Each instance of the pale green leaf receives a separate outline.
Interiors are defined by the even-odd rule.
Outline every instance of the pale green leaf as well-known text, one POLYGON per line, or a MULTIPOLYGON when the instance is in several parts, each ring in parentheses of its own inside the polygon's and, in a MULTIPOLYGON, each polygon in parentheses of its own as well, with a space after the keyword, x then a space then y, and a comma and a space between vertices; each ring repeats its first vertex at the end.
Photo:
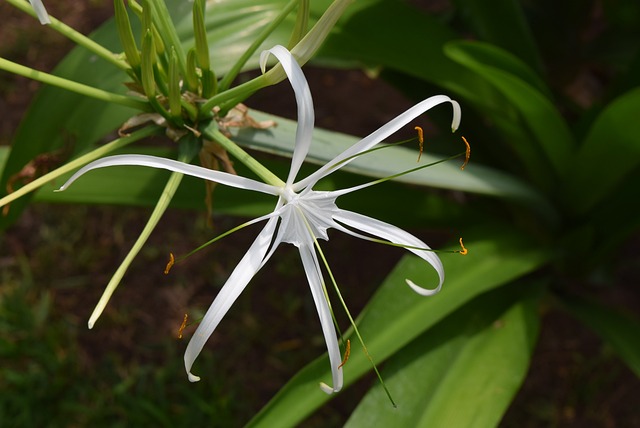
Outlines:
MULTIPOLYGON (((522 203, 549 216, 553 215, 552 209, 546 200, 534 189, 517 178, 506 173, 471 162, 462 172, 460 169, 463 159, 443 163, 397 178, 399 182, 468 192, 503 198, 522 203)), ((257 120, 275 120, 278 126, 267 130, 257 130, 245 128, 234 132, 235 141, 249 148, 279 155, 290 157, 294 149, 296 122, 253 110, 250 114, 257 120)), ((378 178, 390 176, 417 166, 417 151, 402 147, 389 147, 363 156, 351 162, 343 170, 367 176, 378 178)), ((340 133, 315 128, 313 142, 306 160, 319 165, 324 164, 361 139, 340 133)), ((440 160, 444 157, 424 153, 421 158, 421 164, 427 164, 440 160)), ((464 148, 457 136, 451 136, 451 142, 464 148)))
MULTIPOLYGON (((461 306, 482 293, 509 282, 541 266, 547 259, 547 253, 516 232, 505 230, 492 233, 486 228, 482 234, 485 238, 475 239, 471 236, 465 236, 465 243, 469 249, 468 256, 452 255, 442 257, 447 277, 442 291, 437 295, 427 298, 416 295, 405 283, 406 277, 426 287, 436 282, 436 275, 422 260, 409 255, 402 259, 375 294, 357 321, 362 335, 374 360, 379 363, 388 358, 428 329, 461 306)), ((251 426, 264 427, 278 426, 283 427, 294 426, 329 399, 318 387, 319 382, 327 382, 332 378, 327 358, 323 357, 313 362, 296 375, 251 422, 251 426)), ((354 348, 344 373, 346 386, 351 384, 365 373, 371 369, 370 363, 354 342, 354 348)))
MULTIPOLYGON (((520 113, 522 122, 534 137, 539 149, 543 151, 553 171, 557 175, 563 174, 569 166, 570 161, 575 145, 573 137, 563 118, 550 100, 538 89, 529 82, 534 76, 530 75, 526 82, 520 75, 526 66, 512 55, 506 52, 498 55, 498 48, 478 42, 450 42, 445 47, 445 52, 449 57, 477 73, 494 86, 520 113)), ((514 149, 517 149, 518 141, 513 141, 514 149)))
MULTIPOLYGON (((484 428, 497 425, 525 377, 539 326, 535 305, 525 299, 513 305, 514 286, 509 289, 503 288, 478 297, 417 338, 387 362, 382 373, 385 382, 399 407, 393 408, 379 383, 368 393, 348 420, 346 427, 394 426, 400 428, 447 426, 484 428)), ((519 283, 517 291, 520 295, 522 288, 531 288, 519 283)))

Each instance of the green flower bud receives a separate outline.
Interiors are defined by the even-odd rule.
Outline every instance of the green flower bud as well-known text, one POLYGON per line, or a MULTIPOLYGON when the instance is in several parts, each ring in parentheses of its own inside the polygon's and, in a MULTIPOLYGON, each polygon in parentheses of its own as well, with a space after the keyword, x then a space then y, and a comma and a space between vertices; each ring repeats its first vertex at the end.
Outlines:
POLYGON ((141 71, 141 75, 143 87, 146 96, 151 100, 155 100, 156 92, 156 88, 154 74, 154 64, 156 59, 155 52, 154 42, 151 31, 147 30, 143 37, 142 46, 141 71))
POLYGON ((168 94, 171 117, 175 119, 177 122, 181 122, 182 118, 181 117, 182 110, 181 105, 181 96, 180 83, 179 66, 177 56, 175 49, 172 49, 171 54, 169 68, 169 83, 168 94))
POLYGON ((125 55, 130 66, 134 69, 139 68, 141 62, 139 53, 133 34, 129 18, 124 4, 124 0, 114 0, 114 10, 116 25, 119 37, 125 53, 125 55))
POLYGON ((193 7, 193 20, 195 43, 195 48, 199 65, 202 70, 210 70, 210 62, 209 51, 204 19, 204 0, 195 0, 193 7))

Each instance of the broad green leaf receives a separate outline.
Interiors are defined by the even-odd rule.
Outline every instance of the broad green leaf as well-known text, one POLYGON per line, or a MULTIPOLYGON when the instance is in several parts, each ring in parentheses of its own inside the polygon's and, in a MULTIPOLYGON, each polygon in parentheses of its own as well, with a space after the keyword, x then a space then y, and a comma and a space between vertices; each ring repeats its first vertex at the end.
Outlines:
MULTIPOLYGON (((460 170, 462 159, 438 164, 398 178, 399 182, 468 192, 503 198, 522 203, 547 216, 553 216, 553 211, 548 202, 533 188, 511 175, 471 162, 464 171, 460 170)), ((253 149, 290 157, 294 147, 296 122, 286 119, 252 110, 251 115, 257 120, 275 120, 279 126, 265 131, 255 130, 246 128, 234 133, 234 140, 242 145, 253 149)), ((398 173, 416 167, 417 152, 403 147, 390 147, 363 156, 351 162, 342 170, 376 178, 387 177, 398 173)), ((313 136, 314 143, 310 148, 307 161, 318 164, 324 164, 353 144, 357 142, 359 138, 340 133, 315 128, 313 136)), ((442 159, 444 157, 423 153, 420 164, 428 164, 442 159)), ((450 137, 452 145, 456 144, 463 148, 458 137, 450 137)))
MULTIPOLYGON (((347 9, 338 26, 337 30, 325 43, 318 54, 317 61, 322 63, 358 66, 382 67, 402 72, 444 88, 449 95, 465 98, 471 100, 491 98, 494 90, 480 78, 452 61, 443 54, 442 48, 445 43, 458 37, 456 33, 437 19, 400 0, 370 0, 355 3, 347 9)), ((328 0, 312 1, 313 6, 327 7, 328 0)))
MULTIPOLYGON (((535 139, 539 149, 543 150, 553 172, 557 175, 564 174, 569 167, 572 154, 575 145, 572 134, 560 114, 552 103, 542 92, 513 72, 517 70, 520 74, 525 66, 516 58, 506 52, 501 55, 497 54, 497 48, 483 43, 482 42, 451 42, 446 45, 445 52, 449 57, 477 73, 490 83, 518 110, 521 115, 522 124, 526 126, 535 139), (509 64, 506 70, 504 64, 509 64)), ((514 140, 514 149, 519 142, 514 140)))
MULTIPOLYGON (((35 194, 35 201, 53 203, 71 203, 146 206, 150 207, 155 205, 170 174, 166 171, 152 168, 138 167, 114 167, 95 170, 85 175, 64 192, 54 192, 71 174, 63 175, 60 179, 41 187, 35 194)), ((248 192, 219 185, 214 192, 214 207, 216 213, 247 216, 259 216, 273 209, 275 202, 271 197, 253 192, 248 192)), ((177 208, 203 210, 205 206, 205 188, 204 181, 193 177, 185 176, 182 183, 171 202, 170 206, 177 208)), ((131 147, 126 150, 121 150, 113 154, 137 153, 172 158, 176 158, 176 154, 167 149, 144 147, 131 147)), ((240 174, 249 172, 239 166, 240 174)))
POLYGON ((525 377, 539 328, 539 321, 534 304, 528 299, 513 304, 514 289, 521 296, 525 283, 483 294, 465 305, 407 345, 385 364, 382 376, 398 407, 393 409, 380 383, 375 385, 359 404, 346 424, 348 428, 379 426, 390 426, 404 428, 443 426, 462 427, 488 427, 497 425, 525 377))
MULTIPOLYGON (((442 257, 447 276, 442 291, 437 295, 427 298, 416 295, 405 283, 406 277, 426 287, 436 282, 435 274, 422 260, 412 256, 406 256, 398 264, 378 290, 360 316, 358 322, 361 333, 374 360, 379 363, 388 358, 445 317, 478 295, 512 281, 536 269, 546 262, 549 254, 513 230, 502 229, 494 232, 485 228, 478 239, 471 235, 465 236, 465 243, 470 252, 467 256, 451 255, 442 257)), ((307 366, 286 384, 272 400, 251 422, 250 426, 265 427, 278 426, 282 427, 293 426, 331 398, 319 389, 319 382, 328 382, 331 377, 328 361, 323 357, 307 366)), ((371 369, 370 362, 355 345, 345 371, 345 386, 349 385, 371 369)))
MULTIPOLYGON (((546 84, 535 71, 527 64, 513 54, 494 44, 481 42, 461 41, 447 43, 446 53, 450 54, 452 49, 459 49, 464 50, 464 54, 468 56, 469 60, 481 63, 485 66, 501 70, 521 80, 543 94, 552 101, 553 94, 546 84), (455 46, 453 48, 448 46, 455 46)), ((452 58, 456 59, 457 57, 455 53, 452 58)), ((466 64, 463 59, 461 63, 466 64)))
POLYGON ((565 298, 563 303, 570 313, 585 324, 594 331, 617 352, 620 357, 639 378, 640 376, 640 341, 639 337, 640 327, 640 320, 605 306, 597 302, 581 299, 565 298))
POLYGON ((455 4, 457 9, 482 40, 498 46, 512 53, 528 64, 533 70, 542 71, 542 65, 533 36, 525 18, 520 2, 513 0, 496 0, 489 2, 478 0, 455 0, 455 4))
MULTIPOLYGON (((460 170, 461 159, 438 164, 395 179, 403 183, 476 193, 506 199, 523 204, 549 218, 554 218, 553 208, 537 191, 515 177, 488 167, 471 163, 464 170, 460 170)), ((149 190, 159 183, 154 177, 162 177, 162 173, 147 171, 143 168, 128 168, 126 173, 136 175, 135 185, 129 186, 120 185, 124 179, 120 173, 114 174, 108 171, 102 171, 91 174, 91 178, 67 192, 43 196, 55 187, 55 183, 42 190, 39 200, 58 201, 147 205, 155 193, 149 190), (145 180, 153 180, 155 184, 147 184, 145 180), (91 193, 90 188, 103 190, 91 193), (123 200, 118 202, 118 195, 122 195, 123 200), (102 185, 99 180, 105 180, 102 185)), ((279 126, 266 130, 244 129, 232 131, 236 142, 249 148, 290 158, 294 147, 297 122, 252 110, 251 115, 257 120, 274 120, 279 126)), ((387 177, 417 166, 417 151, 401 147, 390 147, 369 154, 353 161, 342 170, 375 178, 387 177)), ((324 164, 358 141, 358 137, 316 128, 313 135, 314 143, 309 150, 308 161, 317 164, 324 164)), ((444 157, 423 153, 420 164, 427 164, 439 161, 444 157)), ((286 171, 286 163, 281 162, 273 167, 286 171)), ((166 150, 159 150, 159 155, 170 156, 166 150)), ((453 144, 458 144, 458 137, 451 137, 453 144)), ((141 152, 155 152, 148 149, 137 149, 141 152)), ((193 208, 193 202, 184 201, 193 208)), ((183 206, 182 202, 177 202, 178 206, 183 206)), ((240 172, 244 169, 239 164, 240 172)))
MULTIPOLYGON (((459 228, 471 221, 489 220, 478 213, 468 212, 455 202, 436 194, 430 194, 417 187, 388 182, 363 191, 354 193, 339 199, 339 207, 355 210, 398 225, 421 226, 428 223, 431 227, 459 228), (399 212, 396 207, 404 205, 407 201, 412 201, 410 209, 399 212), (385 195, 385 204, 380 204, 377 196, 381 193, 385 195)), ((169 175, 166 171, 142 167, 111 167, 92 171, 84 176, 64 192, 54 192, 71 174, 62 175, 59 179, 40 188, 35 195, 35 202, 126 205, 151 207, 156 203, 169 175)), ((271 196, 217 185, 214 193, 214 213, 250 217, 256 217, 272 210, 276 200, 271 196)), ((186 176, 171 202, 170 207, 197 210, 205 209, 205 188, 203 180, 186 176)), ((332 190, 351 187, 363 183, 363 177, 338 172, 318 185, 318 190, 332 190)), ((132 146, 113 154, 133 153, 175 158, 176 154, 170 150, 137 146, 132 146)), ((286 177, 290 164, 289 159, 266 159, 264 165, 282 177, 286 177)), ((239 163, 235 169, 240 175, 248 176, 252 173, 239 163)), ((315 170, 316 166, 304 165, 300 175, 309 174, 315 170)), ((0 161, 9 150, 0 150, 0 161)))
POLYGON ((566 186, 563 193, 569 209, 578 214, 584 214, 602 199, 611 195, 631 171, 640 165, 640 122, 637 115, 640 110, 640 88, 636 88, 619 97, 607 106, 598 117, 592 126, 584 142, 565 173, 566 186))

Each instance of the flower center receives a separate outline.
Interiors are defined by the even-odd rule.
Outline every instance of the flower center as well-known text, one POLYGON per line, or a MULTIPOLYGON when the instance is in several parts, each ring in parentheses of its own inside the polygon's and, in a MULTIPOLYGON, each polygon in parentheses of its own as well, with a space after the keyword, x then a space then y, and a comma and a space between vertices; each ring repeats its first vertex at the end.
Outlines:
POLYGON ((290 243, 298 247, 305 245, 313 246, 315 239, 328 240, 327 229, 336 226, 333 215, 338 209, 335 203, 336 197, 329 192, 311 191, 297 194, 285 187, 282 197, 287 201, 280 210, 282 241, 290 243))

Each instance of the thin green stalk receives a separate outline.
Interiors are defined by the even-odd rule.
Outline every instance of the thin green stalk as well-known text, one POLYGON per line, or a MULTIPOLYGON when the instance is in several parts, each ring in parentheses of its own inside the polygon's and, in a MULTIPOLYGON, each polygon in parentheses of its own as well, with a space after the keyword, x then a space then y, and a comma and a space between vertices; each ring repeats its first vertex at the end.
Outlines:
POLYGON ((221 92, 227 90, 242 68, 249 59, 266 39, 281 23, 297 4, 299 0, 291 0, 274 20, 269 23, 260 33, 254 41, 233 66, 229 71, 221 80, 219 84, 219 91, 221 92))
MULTIPOLYGON (((119 68, 123 70, 128 70, 130 65, 118 58, 116 54, 82 34, 53 17, 49 15, 51 23, 48 26, 69 39, 78 45, 85 48, 119 68)), ((6 0, 9 4, 34 17, 38 17, 35 12, 28 2, 21 0, 6 0)))
POLYGON ((228 138, 219 131, 216 124, 213 120, 205 128, 200 130, 205 139, 219 143, 231 155, 246 166, 257 175, 266 183, 279 187, 284 187, 285 183, 278 177, 235 143, 228 138))
POLYGON ((0 199, 0 207, 4 206, 32 191, 59 177, 85 165, 92 161, 102 157, 111 152, 155 133, 162 128, 155 126, 150 126, 134 132, 128 136, 116 139, 109 143, 95 149, 44 175, 29 183, 12 193, 0 199))
MULTIPOLYGON (((89 329, 93 328, 95 323, 103 311, 112 295, 132 262, 144 245, 150 235, 157 225, 160 219, 166 210, 176 191, 184 175, 181 173, 173 172, 170 177, 146 225, 131 249, 121 264, 116 271, 105 289, 88 322, 89 329)), ((191 160, 186 156, 180 156, 178 160, 185 162, 191 160)))
MULTIPOLYGON (((397 409, 397 406, 391 395, 391 394, 383 380, 381 375, 376 365, 368 351, 354 319, 351 314, 342 295, 324 254, 317 240, 314 235, 314 240, 315 246, 318 251, 328 273, 335 290, 340 302, 346 313, 349 320, 367 358, 371 364, 385 392, 393 407, 397 409)), ((304 216, 303 218, 308 228, 310 228, 304 216)))
POLYGON ((271 84, 267 78, 263 75, 261 75, 244 83, 224 91, 218 90, 218 94, 208 100, 200 106, 200 112, 204 117, 216 106, 223 104, 230 100, 237 99, 243 100, 247 98, 255 92, 271 84))
POLYGON ((54 86, 55 86, 93 98, 112 103, 118 104, 135 109, 145 111, 149 110, 147 101, 140 100, 132 97, 116 94, 77 82, 26 67, 0 57, 0 69, 54 86))

